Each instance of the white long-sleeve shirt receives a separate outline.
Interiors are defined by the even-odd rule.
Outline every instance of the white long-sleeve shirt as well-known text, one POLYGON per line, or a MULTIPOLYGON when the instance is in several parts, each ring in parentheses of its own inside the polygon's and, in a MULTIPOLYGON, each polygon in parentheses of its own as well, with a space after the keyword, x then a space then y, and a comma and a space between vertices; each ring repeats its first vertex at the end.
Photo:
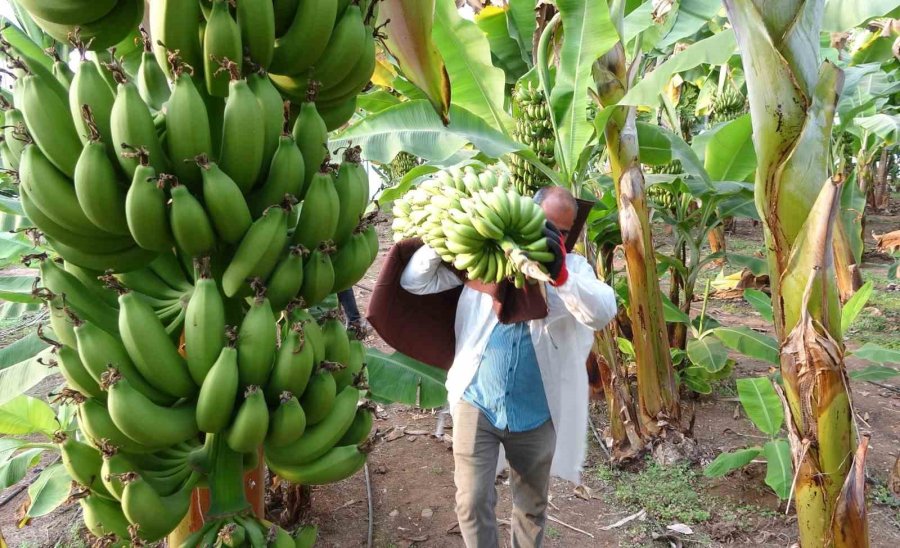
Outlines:
MULTIPOLYGON (((579 255, 567 254, 566 263, 569 274, 567 281, 559 287, 545 286, 548 308, 547 318, 529 321, 531 334, 551 415, 557 436, 556 448, 551 471, 552 475, 580 484, 582 466, 585 456, 588 419, 588 382, 585 363, 593 342, 593 331, 603 329, 617 312, 614 290, 597 279, 587 261, 579 255)), ((448 373, 446 385, 451 409, 459 402, 479 366, 490 335, 499 320, 493 310, 493 297, 465 286, 458 301, 455 325, 456 345, 454 361, 448 373)), ((442 292, 459 286, 463 283, 452 271, 445 267, 436 252, 428 246, 423 246, 414 254, 401 276, 401 287, 414 294, 428 294, 442 292)))

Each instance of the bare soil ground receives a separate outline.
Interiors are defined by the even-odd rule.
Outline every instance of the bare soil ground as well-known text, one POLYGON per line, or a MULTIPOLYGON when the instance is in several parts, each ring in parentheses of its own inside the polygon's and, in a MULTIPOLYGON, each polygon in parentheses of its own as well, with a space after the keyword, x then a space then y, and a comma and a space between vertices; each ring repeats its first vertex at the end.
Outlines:
MULTIPOLYGON (((766 465, 758 463, 722 478, 710 479, 702 476, 702 467, 722 451, 764 443, 767 439, 742 415, 732 380, 716 386, 712 394, 695 399, 696 417, 693 433, 701 449, 700 463, 665 470, 647 461, 622 470, 609 468, 604 451, 592 436, 589 440, 590 452, 584 475, 585 490, 558 479, 552 483, 550 516, 545 545, 551 547, 602 546, 711 546, 734 545, 788 546, 797 541, 794 507, 787 510, 764 483, 766 465)), ((445 547, 464 546, 457 530, 454 509, 453 461, 448 442, 431 437, 437 423, 436 413, 396 404, 380 410, 375 425, 384 437, 371 454, 368 465, 373 507, 373 545, 377 547, 445 547)), ((900 450, 900 381, 896 378, 878 385, 855 381, 851 384, 860 429, 872 436, 868 465, 870 500, 869 512, 872 547, 896 546, 900 539, 900 501, 887 495, 884 484, 900 450)), ((310 508, 303 520, 320 526, 319 546, 338 547, 365 546, 369 527, 365 473, 339 483, 312 489, 310 508)), ((64 507, 20 530, 15 525, 15 511, 24 499, 24 491, 4 503, 16 486, 0 495, 0 526, 10 546, 80 546, 77 506, 64 507)), ((900 291, 884 282, 885 259, 868 256, 863 277, 880 279, 877 292, 862 315, 863 327, 851 335, 850 349, 867 339, 900 348, 900 291)), ((708 311, 725 325, 743 325, 766 332, 771 328, 743 301, 712 301, 708 311)), ((760 229, 743 220, 727 241, 747 254, 762 248, 760 229)), ((368 276, 357 287, 357 299, 364 310, 389 242, 382 224, 383 249, 368 276)), ((770 366, 736 355, 735 377, 764 375, 770 366)), ((897 216, 871 216, 868 220, 869 235, 896 229, 897 216)), ((497 487, 499 496, 498 518, 507 518, 511 507, 509 487, 501 482, 497 487)), ((604 404, 596 403, 592 412, 593 425, 602 432, 606 415, 604 404)), ((375 334, 370 334, 366 343, 390 351, 375 334)), ((45 394, 56 386, 48 380, 34 391, 45 394)), ((501 524, 502 537, 508 546, 508 525, 501 524)), ((851 357, 847 365, 852 370, 862 365, 851 357)), ((34 476, 33 472, 22 481, 26 484, 34 476)))

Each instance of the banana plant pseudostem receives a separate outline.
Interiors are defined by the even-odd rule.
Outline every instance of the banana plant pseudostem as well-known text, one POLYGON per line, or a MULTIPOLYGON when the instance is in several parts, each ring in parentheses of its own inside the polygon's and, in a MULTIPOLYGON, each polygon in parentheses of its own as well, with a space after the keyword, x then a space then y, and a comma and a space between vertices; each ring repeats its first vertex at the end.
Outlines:
POLYGON ((783 0, 775 5, 767 0, 723 0, 737 40, 747 78, 754 144, 758 159, 755 186, 756 205, 764 221, 776 332, 781 344, 780 359, 795 477, 793 491, 796 502, 801 547, 868 547, 864 487, 865 440, 857 447, 849 387, 843 361, 839 293, 836 280, 833 242, 842 174, 828 175, 829 141, 835 107, 843 81, 843 73, 830 62, 820 63, 819 38, 824 0, 783 0))

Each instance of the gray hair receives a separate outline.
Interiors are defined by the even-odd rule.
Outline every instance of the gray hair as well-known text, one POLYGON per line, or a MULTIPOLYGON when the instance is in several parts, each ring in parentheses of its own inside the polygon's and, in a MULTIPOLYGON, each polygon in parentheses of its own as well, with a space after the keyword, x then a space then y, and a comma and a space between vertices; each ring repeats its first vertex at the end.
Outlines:
POLYGON ((572 194, 566 189, 563 187, 550 185, 542 187, 535 193, 533 198, 534 202, 540 205, 549 198, 555 197, 564 200, 573 211, 578 211, 578 205, 576 200, 572 194))

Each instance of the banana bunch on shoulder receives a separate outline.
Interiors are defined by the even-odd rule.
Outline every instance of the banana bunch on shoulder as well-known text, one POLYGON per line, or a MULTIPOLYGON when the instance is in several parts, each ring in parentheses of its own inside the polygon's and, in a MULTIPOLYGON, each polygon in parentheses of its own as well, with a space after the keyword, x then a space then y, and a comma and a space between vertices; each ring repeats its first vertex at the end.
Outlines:
POLYGON ((554 255, 549 251, 543 230, 546 219, 540 207, 530 199, 505 188, 507 184, 503 177, 497 178, 492 171, 476 172, 471 166, 461 170, 440 172, 436 177, 423 183, 395 203, 393 210, 395 218, 392 225, 395 240, 418 237, 435 250, 444 261, 465 272, 469 279, 493 283, 508 279, 513 280, 517 287, 522 287, 527 279, 510 255, 521 254, 532 262, 550 262, 554 255))

